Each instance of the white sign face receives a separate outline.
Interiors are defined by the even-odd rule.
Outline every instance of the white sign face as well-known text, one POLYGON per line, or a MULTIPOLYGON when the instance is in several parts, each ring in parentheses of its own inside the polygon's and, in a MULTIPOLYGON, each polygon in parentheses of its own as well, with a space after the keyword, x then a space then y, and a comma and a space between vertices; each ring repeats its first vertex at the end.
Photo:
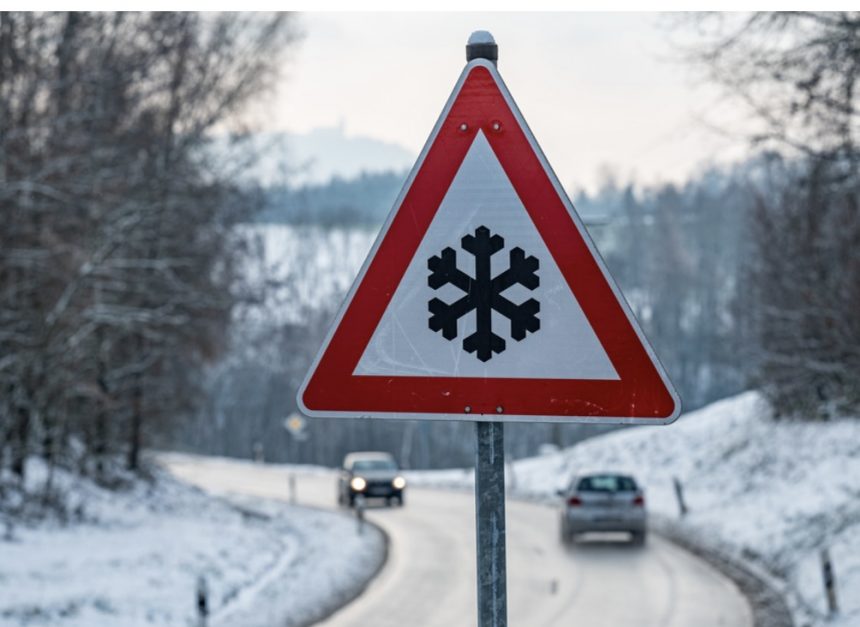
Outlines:
POLYGON ((613 380, 620 378, 483 133, 479 130, 429 228, 354 371, 354 375, 371 375, 443 377, 491 377, 547 379, 613 380), (457 267, 470 276, 475 277, 475 257, 461 247, 461 237, 474 234, 479 227, 485 227, 504 240, 504 247, 490 257, 491 277, 497 277, 510 267, 510 250, 518 247, 538 260, 539 285, 531 290, 517 283, 503 292, 505 298, 517 305, 533 297, 540 303, 538 332, 526 334, 520 342, 512 338, 510 321, 496 311, 492 311, 492 330, 505 339, 505 349, 484 362, 463 349, 462 340, 476 331, 476 314, 464 315, 457 320, 457 338, 451 342, 429 327, 428 301, 436 297, 449 305, 464 295, 460 289, 450 284, 434 289, 428 285, 428 260, 450 247, 456 252, 457 267))

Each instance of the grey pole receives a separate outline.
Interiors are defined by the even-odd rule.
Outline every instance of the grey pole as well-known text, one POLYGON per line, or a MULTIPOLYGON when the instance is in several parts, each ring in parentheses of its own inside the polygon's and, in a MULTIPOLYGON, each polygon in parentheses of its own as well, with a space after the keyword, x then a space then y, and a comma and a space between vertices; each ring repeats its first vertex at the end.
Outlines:
POLYGON ((506 555, 504 453, 504 441, 503 422, 476 422, 477 441, 475 483, 477 552, 478 627, 507 627, 506 598, 506 555))
MULTIPOLYGON (((502 422, 476 422, 476 437, 475 488, 476 512, 478 627, 507 627, 506 588, 506 564, 504 431, 502 422)), ((475 31, 469 38, 466 48, 467 61, 479 58, 487 59, 496 64, 498 59, 498 48, 491 34, 486 31, 475 31)))

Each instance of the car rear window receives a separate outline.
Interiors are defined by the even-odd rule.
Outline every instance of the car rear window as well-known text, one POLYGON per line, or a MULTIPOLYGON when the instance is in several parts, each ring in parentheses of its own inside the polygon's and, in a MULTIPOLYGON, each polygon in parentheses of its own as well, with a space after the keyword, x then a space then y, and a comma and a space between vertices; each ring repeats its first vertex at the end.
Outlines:
POLYGON ((358 460, 353 463, 352 470, 357 471, 391 470, 396 470, 397 468, 396 464, 390 460, 378 459, 380 460, 358 460))
POLYGON ((577 485, 577 491, 590 492, 621 492, 636 491, 637 487, 635 482, 631 477, 612 475, 602 475, 598 476, 591 476, 582 478, 577 485))

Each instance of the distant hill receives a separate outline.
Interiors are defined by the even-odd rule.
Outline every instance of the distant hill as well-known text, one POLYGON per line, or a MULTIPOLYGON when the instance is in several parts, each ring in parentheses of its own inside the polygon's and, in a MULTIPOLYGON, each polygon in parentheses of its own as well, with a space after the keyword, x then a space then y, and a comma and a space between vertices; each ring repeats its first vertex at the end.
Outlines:
POLYGON ((306 133, 281 132, 277 133, 260 133, 253 138, 255 150, 262 156, 252 168, 251 177, 266 185, 276 185, 289 184, 295 187, 311 184, 322 184, 336 177, 347 179, 355 178, 364 173, 379 173, 404 170, 412 166, 417 156, 414 152, 397 144, 359 135, 347 135, 342 127, 316 128, 306 133))
POLYGON ((258 222, 267 223, 305 225, 313 224, 326 226, 375 225, 382 223, 395 202, 408 173, 403 170, 378 173, 363 173, 352 179, 335 178, 325 184, 311 184, 296 188, 285 186, 275 186, 267 188, 265 209, 258 218, 258 222))

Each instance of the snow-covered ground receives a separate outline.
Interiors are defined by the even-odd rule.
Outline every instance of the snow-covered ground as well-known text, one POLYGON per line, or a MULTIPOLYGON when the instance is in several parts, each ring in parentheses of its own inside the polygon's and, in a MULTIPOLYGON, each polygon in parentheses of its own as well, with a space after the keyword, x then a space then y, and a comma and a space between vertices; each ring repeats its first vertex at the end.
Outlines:
MULTIPOLYGON (((53 480, 70 501, 74 522, 45 522, 14 526, 10 538, 0 537, 0 627, 30 625, 97 627, 175 626, 196 625, 196 590, 201 576, 208 590, 211 626, 302 625, 317 619, 356 593, 356 587, 375 573, 384 557, 385 539, 377 529, 368 526, 359 537, 354 521, 342 515, 269 501, 217 499, 171 478, 165 471, 157 470, 153 482, 135 481, 130 488, 115 493, 60 472, 53 480)), ((34 486, 40 482, 40 465, 31 463, 30 476, 34 486)))
MULTIPOLYGON (((519 496, 554 498, 555 490, 564 486, 573 473, 592 470, 615 470, 633 473, 646 487, 649 510, 665 518, 679 518, 672 478, 680 479, 690 511, 681 525, 708 545, 722 547, 766 569, 787 585, 797 625, 860 627, 860 420, 853 418, 821 423, 772 420, 768 405, 752 391, 687 414, 669 427, 636 427, 598 437, 558 453, 518 461, 509 468, 508 483, 519 496), (835 572, 840 613, 828 620, 820 564, 820 550, 829 549, 835 572)), ((464 487, 472 484, 471 473, 459 470, 411 474, 411 484, 429 483, 464 487)))

